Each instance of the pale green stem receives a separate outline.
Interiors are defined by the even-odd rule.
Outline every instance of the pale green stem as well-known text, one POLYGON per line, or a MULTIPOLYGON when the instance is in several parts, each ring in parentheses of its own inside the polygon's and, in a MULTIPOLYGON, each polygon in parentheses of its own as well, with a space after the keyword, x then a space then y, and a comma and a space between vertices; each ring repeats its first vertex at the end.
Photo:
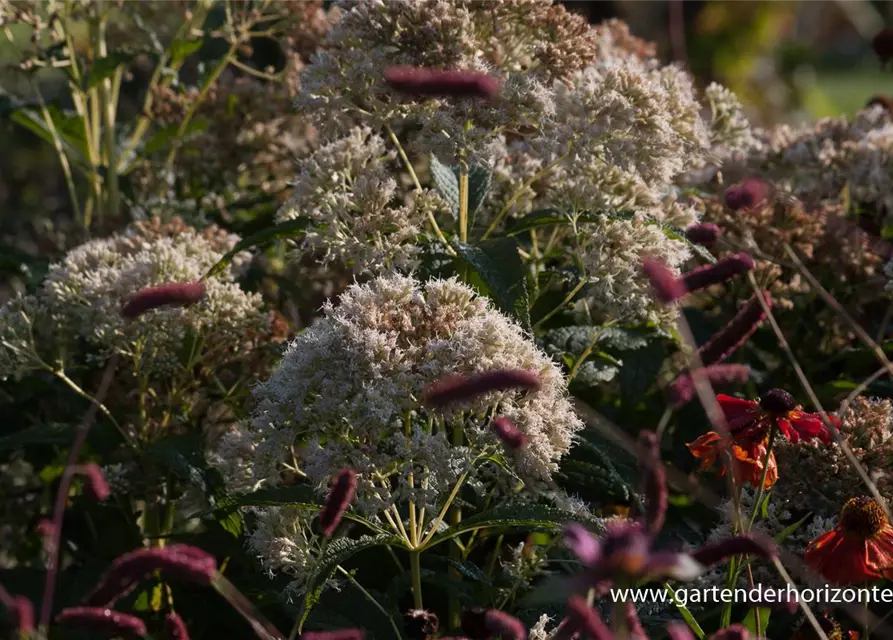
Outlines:
POLYGON ((579 283, 572 289, 558 305, 534 324, 534 329, 538 328, 538 327, 565 308, 566 305, 570 303, 579 291, 586 285, 586 279, 581 279, 579 283))
POLYGON ((337 570, 343 574, 370 602, 376 609, 386 617, 395 633, 395 639, 401 638, 400 631, 391 615, 351 574, 338 564, 337 570))
POLYGON ((410 551, 410 562, 412 581, 412 588, 414 608, 420 610, 424 608, 423 603, 421 577, 421 565, 420 561, 421 551, 410 551))

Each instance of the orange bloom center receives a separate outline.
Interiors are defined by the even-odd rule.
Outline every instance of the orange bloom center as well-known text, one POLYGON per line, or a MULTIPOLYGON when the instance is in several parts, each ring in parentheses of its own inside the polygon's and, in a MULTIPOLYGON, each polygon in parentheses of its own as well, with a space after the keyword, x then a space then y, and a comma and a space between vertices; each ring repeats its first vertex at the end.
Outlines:
POLYGON ((888 520, 882 507, 872 498, 864 496, 851 499, 844 505, 840 515, 839 527, 842 531, 864 539, 871 539, 888 525, 888 520))

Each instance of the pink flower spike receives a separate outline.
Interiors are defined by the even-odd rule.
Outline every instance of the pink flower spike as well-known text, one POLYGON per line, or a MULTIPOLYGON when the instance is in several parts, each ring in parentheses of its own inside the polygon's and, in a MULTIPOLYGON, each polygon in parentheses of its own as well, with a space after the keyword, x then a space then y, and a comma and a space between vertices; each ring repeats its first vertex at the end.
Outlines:
POLYGON ((568 631, 572 633, 579 632, 585 637, 595 640, 615 640, 614 634, 610 631, 596 611, 580 596, 574 595, 568 599, 568 631))
POLYGON ((506 448, 511 451, 517 451, 524 447, 526 443, 526 437, 508 418, 502 417, 497 417, 492 421, 491 426, 494 432, 506 448))
POLYGON ((78 468, 78 472, 84 477, 84 492, 92 499, 98 501, 104 501, 109 498, 110 492, 109 486, 105 479, 101 469, 96 463, 88 463, 78 468))
POLYGON ((96 633, 110 634, 118 636, 131 637, 144 637, 148 634, 145 623, 137 617, 102 607, 70 607, 62 610, 56 618, 57 624, 71 628, 96 633))
POLYGON ((103 575, 93 592, 84 600, 85 604, 95 606, 108 606, 129 593, 141 582, 156 571, 160 571, 166 579, 176 579, 204 586, 211 586, 217 575, 217 566, 214 557, 198 548, 182 544, 161 548, 139 549, 117 558, 103 575))
MULTIPOLYGON (((700 370, 710 383, 715 386, 746 383, 750 376, 749 366, 737 364, 719 364, 708 366, 700 370)), ((686 372, 679 375, 668 387, 668 393, 671 403, 675 409, 679 409, 692 400, 695 394, 695 388, 692 373, 686 372)))
POLYGON ((748 272, 754 268, 754 262, 747 253, 741 252, 712 264, 701 266, 683 274, 680 278, 683 287, 686 291, 691 292, 703 289, 715 284, 721 283, 734 277, 748 272))
POLYGON ((443 377, 432 384, 424 391, 423 398, 425 404, 432 407, 443 408, 449 405, 468 401, 491 392, 504 391, 516 389, 532 392, 538 391, 542 385, 538 375, 534 372, 518 369, 505 369, 492 371, 468 377, 464 377, 451 374, 443 377))
POLYGON ((351 469, 343 469, 339 474, 319 516, 320 526, 322 533, 325 537, 330 538, 338 526, 343 516, 353 499, 356 491, 357 483, 357 476, 355 471, 351 469))
POLYGON ((12 615, 15 626, 21 636, 29 637, 35 628, 35 614, 33 605, 29 599, 23 596, 12 596, 11 602, 6 603, 12 615))
POLYGON ((523 623, 516 618, 499 610, 491 609, 486 611, 485 618, 485 622, 487 629, 494 633, 499 635, 504 640, 527 640, 527 631, 523 623))
POLYGON ((645 516, 644 523, 646 531, 653 536, 657 535, 663 526, 668 505, 668 491, 665 472, 660 455, 660 444, 655 433, 648 431, 642 431, 639 436, 639 460, 644 472, 645 516))
POLYGON ((186 306, 197 303, 203 298, 205 291, 204 283, 200 282, 192 283, 171 283, 144 289, 138 292, 129 299, 123 307, 121 313, 126 318, 135 318, 149 311, 166 306, 186 306))
POLYGON ((164 622, 164 631, 166 640, 190 640, 188 630, 181 616, 175 612, 170 612, 165 615, 164 622))
POLYGON ((713 566, 731 557, 742 555, 754 555, 766 559, 774 558, 777 554, 775 543, 770 539, 757 534, 744 534, 715 541, 704 545, 690 554, 695 561, 705 567, 713 566))
POLYGON ((442 70, 405 66, 389 67, 384 72, 384 77, 389 86, 397 91, 415 96, 455 98, 477 98, 489 100, 495 98, 500 90, 500 82, 498 78, 486 74, 465 70, 442 70))
POLYGON ((642 268, 651 285, 655 297, 661 302, 668 304, 685 296, 686 290, 684 286, 666 266, 663 262, 649 258, 647 258, 643 261, 642 268))
POLYGON ((359 629, 344 629, 340 630, 302 633, 299 640, 364 640, 365 636, 363 631, 359 629))
MULTIPOLYGON (((756 295, 745 304, 734 318, 705 344, 698 351, 701 361, 705 366, 721 362, 727 358, 739 348, 757 329, 766 316, 762 305, 756 295)), ((764 299, 767 306, 771 308, 772 300, 769 292, 764 292, 764 299)))
POLYGON ((689 227, 686 231, 686 237, 690 242, 707 247, 712 246, 718 239, 722 232, 720 228, 715 224, 711 223, 701 223, 689 227))

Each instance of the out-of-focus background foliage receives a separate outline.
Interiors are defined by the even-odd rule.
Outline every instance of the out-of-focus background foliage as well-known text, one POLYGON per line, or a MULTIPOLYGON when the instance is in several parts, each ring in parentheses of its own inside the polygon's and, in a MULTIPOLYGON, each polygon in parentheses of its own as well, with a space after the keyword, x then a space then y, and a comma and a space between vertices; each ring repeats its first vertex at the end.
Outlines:
MULTIPOLYGON (((748 1, 686 0, 656 1, 618 0, 593 2, 566 1, 570 9, 586 14, 593 23, 615 16, 626 21, 634 34, 657 43, 662 59, 679 61, 690 66, 702 87, 714 79, 736 92, 748 107, 752 120, 759 124, 812 120, 820 117, 855 113, 871 95, 893 93, 892 76, 883 73, 869 46, 873 35, 893 22, 893 2, 856 0, 826 1, 748 1)), ((7 118, 0 118, 0 239, 38 216, 43 222, 59 215, 70 218, 70 205, 58 160, 51 147, 7 118)), ((17 72, 8 68, 16 53, 0 31, 0 86, 28 92, 17 72)), ((145 83, 136 64, 129 82, 123 84, 122 108, 139 109, 139 88, 145 83)), ((0 244, 0 271, 17 270, 28 263, 29 253, 0 244)), ((255 46, 253 54, 259 67, 282 65, 281 53, 273 46, 255 46)), ((182 19, 182 11, 148 11, 153 21, 168 21, 173 30, 182 19)), ((148 5, 172 7, 182 3, 124 1, 119 11, 130 13, 138 3, 143 13, 148 5)), ((47 97, 54 96, 52 72, 41 74, 41 87, 47 97)), ((199 57, 213 60, 220 52, 202 50, 199 57)), ((52 253, 52 247, 34 247, 34 255, 52 253)), ((0 93, 0 110, 6 98, 0 93)))

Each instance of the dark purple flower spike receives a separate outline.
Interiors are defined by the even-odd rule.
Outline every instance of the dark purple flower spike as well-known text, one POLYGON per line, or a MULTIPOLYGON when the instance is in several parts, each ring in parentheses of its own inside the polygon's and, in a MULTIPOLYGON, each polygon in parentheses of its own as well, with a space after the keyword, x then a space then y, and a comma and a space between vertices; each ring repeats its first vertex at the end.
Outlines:
POLYGON ((651 285, 654 296, 661 302, 668 304, 685 296, 687 292, 682 284, 663 262, 650 258, 646 258, 643 262, 642 268, 651 285))
POLYGON ((726 191, 724 195, 724 203, 731 211, 745 211, 755 208, 768 200, 769 194, 769 186, 761 180, 751 178, 730 187, 726 191))
POLYGON ((508 418, 502 417, 497 417, 491 422, 491 427, 506 449, 510 451, 517 451, 523 448, 526 443, 526 437, 508 418))
POLYGON ((343 469, 337 477, 323 508, 320 512, 319 517, 321 532, 325 537, 330 538, 337 528, 344 514, 355 496, 357 485, 357 476, 355 471, 351 469, 343 469))
POLYGON ((495 636, 499 636, 505 640, 527 640, 527 629, 521 621, 506 613, 495 609, 476 608, 463 612, 461 619, 462 630, 470 640, 486 640, 495 636))
POLYGON ((690 242, 707 247, 713 246, 722 234, 721 230, 715 223, 701 223, 689 227, 686 231, 686 237, 690 242))
POLYGON ((424 403, 429 406, 439 408, 468 401, 491 392, 504 391, 515 389, 531 392, 538 391, 542 385, 538 375, 534 372, 520 369, 508 369, 488 372, 468 377, 453 375, 445 376, 429 386, 424 393, 424 403))
MULTIPOLYGON (((763 306, 755 295, 745 304, 734 318, 722 329, 713 336, 707 343, 700 347, 698 353, 701 361, 705 366, 722 362, 735 352, 757 329, 766 316, 763 306)), ((764 292, 764 299, 767 306, 771 308, 772 300, 769 292, 764 292)))
POLYGON ((874 52, 879 59, 881 63, 882 68, 886 67, 887 63, 893 58, 893 29, 885 28, 875 35, 872 41, 872 48, 874 52))
POLYGON ((217 575, 216 561, 213 556, 195 547, 180 544, 162 548, 140 549, 118 557, 103 575, 94 591, 84 599, 84 604, 94 606, 109 606, 130 592, 141 582, 157 571, 167 579, 174 579, 205 586, 211 585, 217 575))
POLYGON ((681 284, 687 292, 692 292, 706 288, 715 284, 719 284, 739 275, 746 273, 754 268, 754 262, 747 253, 741 252, 710 264, 701 266, 683 274, 680 278, 681 284))
POLYGON ((304 633, 300 636, 300 640, 364 640, 365 636, 364 632, 359 629, 343 629, 339 630, 314 632, 308 632, 304 633))
POLYGON ((134 318, 154 309, 167 306, 186 306, 197 303, 203 298, 205 291, 204 283, 199 282, 193 283, 170 283, 141 290, 131 297, 123 307, 121 313, 126 318, 134 318))
POLYGON ((126 638, 143 637, 147 636, 147 629, 145 623, 137 617, 102 607, 71 607, 62 610, 55 619, 58 625, 87 632, 116 636, 122 636, 126 638))
POLYGON ((486 74, 465 70, 441 70, 418 67, 398 66, 386 69, 384 73, 385 80, 390 87, 400 92, 415 96, 428 97, 494 99, 500 92, 500 82, 498 78, 486 74))
POLYGON ((654 432, 644 431, 639 435, 639 459, 644 472, 644 491, 646 506, 644 522, 646 533, 654 537, 662 528, 668 504, 668 493, 665 472, 661 461, 659 440, 654 432))

